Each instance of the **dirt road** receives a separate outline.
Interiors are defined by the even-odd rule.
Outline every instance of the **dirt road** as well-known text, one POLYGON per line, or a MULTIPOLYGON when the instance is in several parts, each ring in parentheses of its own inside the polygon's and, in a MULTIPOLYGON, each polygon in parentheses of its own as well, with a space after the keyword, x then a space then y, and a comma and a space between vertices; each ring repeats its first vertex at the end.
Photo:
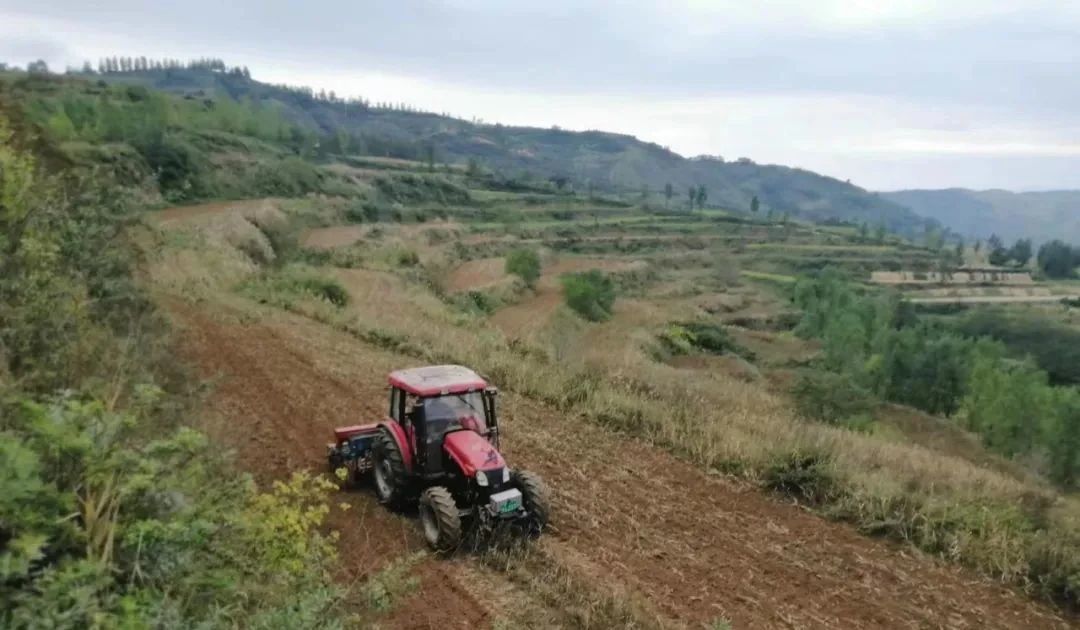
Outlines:
MULTIPOLYGON (((725 617, 737 628, 1055 628, 1069 625, 1049 609, 1014 592, 910 550, 863 537, 845 525, 831 523, 735 481, 709 475, 657 449, 577 421, 533 401, 511 395, 504 398, 505 442, 510 460, 541 472, 553 487, 557 513, 554 530, 538 544, 561 563, 600 583, 615 584, 644 598, 669 626, 697 627, 725 617)), ((416 362, 379 350, 302 317, 272 311, 256 321, 219 307, 168 303, 182 331, 184 356, 217 384, 208 406, 221 421, 211 430, 237 449, 240 465, 266 480, 300 468, 323 469, 323 445, 332 426, 380 416, 386 396, 382 377, 389 369, 416 362)), ((427 556, 416 569, 422 583, 413 603, 404 602, 387 624, 392 627, 485 627, 499 617, 490 599, 475 590, 476 581, 498 583, 501 578, 469 557, 440 561, 427 556)), ((345 494, 352 510, 335 512, 331 523, 340 532, 345 579, 362 579, 394 558, 423 548, 415 523, 377 507, 368 493, 345 494)))

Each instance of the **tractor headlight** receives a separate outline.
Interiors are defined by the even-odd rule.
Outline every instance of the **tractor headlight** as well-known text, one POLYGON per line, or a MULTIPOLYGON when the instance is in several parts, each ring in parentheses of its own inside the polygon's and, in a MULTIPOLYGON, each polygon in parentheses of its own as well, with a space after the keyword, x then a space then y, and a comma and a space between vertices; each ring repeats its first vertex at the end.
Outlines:
POLYGON ((488 478, 485 472, 481 470, 478 470, 475 475, 475 479, 478 486, 487 487, 489 484, 488 478))
POLYGON ((511 474, 510 476, 510 471, 508 467, 504 467, 503 469, 502 482, 507 484, 510 480, 511 474))

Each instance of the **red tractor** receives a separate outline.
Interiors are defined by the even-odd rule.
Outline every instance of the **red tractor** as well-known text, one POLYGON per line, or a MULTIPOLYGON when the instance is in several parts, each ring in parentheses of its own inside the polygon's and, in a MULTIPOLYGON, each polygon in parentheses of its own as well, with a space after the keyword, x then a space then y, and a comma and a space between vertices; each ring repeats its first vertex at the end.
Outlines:
POLYGON ((331 470, 346 468, 354 482, 369 470, 373 471, 374 485, 379 501, 393 508, 405 508, 418 500, 420 517, 426 541, 439 552, 456 548, 463 538, 463 522, 468 522, 487 532, 506 522, 518 525, 531 535, 539 534, 547 524, 550 509, 547 490, 539 477, 523 470, 511 470, 498 450, 499 431, 495 402, 498 391, 470 369, 453 364, 400 370, 390 373, 389 415, 380 423, 335 428, 336 442, 327 446, 331 470))

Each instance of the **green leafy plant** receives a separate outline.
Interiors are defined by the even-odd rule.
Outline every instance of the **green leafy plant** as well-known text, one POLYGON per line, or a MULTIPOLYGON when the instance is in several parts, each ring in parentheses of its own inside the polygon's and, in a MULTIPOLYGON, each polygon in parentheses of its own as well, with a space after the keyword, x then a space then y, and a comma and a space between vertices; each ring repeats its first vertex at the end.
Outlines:
POLYGON ((519 276, 525 283, 527 287, 533 288, 540 276, 541 270, 541 264, 540 259, 536 252, 530 249, 515 249, 507 254, 505 264, 505 269, 506 273, 519 276))

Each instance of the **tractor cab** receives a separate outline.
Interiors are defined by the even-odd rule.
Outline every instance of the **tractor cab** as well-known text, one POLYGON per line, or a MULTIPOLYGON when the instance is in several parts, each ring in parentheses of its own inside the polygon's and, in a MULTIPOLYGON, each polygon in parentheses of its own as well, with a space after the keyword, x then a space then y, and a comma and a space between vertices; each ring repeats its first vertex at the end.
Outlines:
POLYGON ((340 427, 335 430, 335 443, 328 445, 329 466, 336 472, 346 468, 354 479, 370 470, 376 495, 381 502, 396 509, 417 503, 426 540, 437 551, 451 551, 462 541, 464 521, 488 533, 505 523, 517 527, 530 535, 539 534, 546 525, 550 510, 547 490, 539 477, 525 470, 512 470, 499 451, 499 427, 495 404, 497 391, 471 369, 454 364, 396 370, 389 374, 390 397, 388 417, 378 423, 340 427))
MULTIPOLYGON (((416 468, 425 476, 438 476, 444 474, 444 464, 447 456, 457 459, 469 449, 462 445, 476 441, 464 435, 448 437, 457 432, 468 431, 487 440, 493 448, 498 449, 498 428, 495 406, 496 390, 469 368, 453 365, 442 365, 395 371, 389 375, 390 391, 390 418, 402 428, 408 444, 415 454, 416 468)), ((492 454, 499 455, 494 449, 489 449, 492 454)))

